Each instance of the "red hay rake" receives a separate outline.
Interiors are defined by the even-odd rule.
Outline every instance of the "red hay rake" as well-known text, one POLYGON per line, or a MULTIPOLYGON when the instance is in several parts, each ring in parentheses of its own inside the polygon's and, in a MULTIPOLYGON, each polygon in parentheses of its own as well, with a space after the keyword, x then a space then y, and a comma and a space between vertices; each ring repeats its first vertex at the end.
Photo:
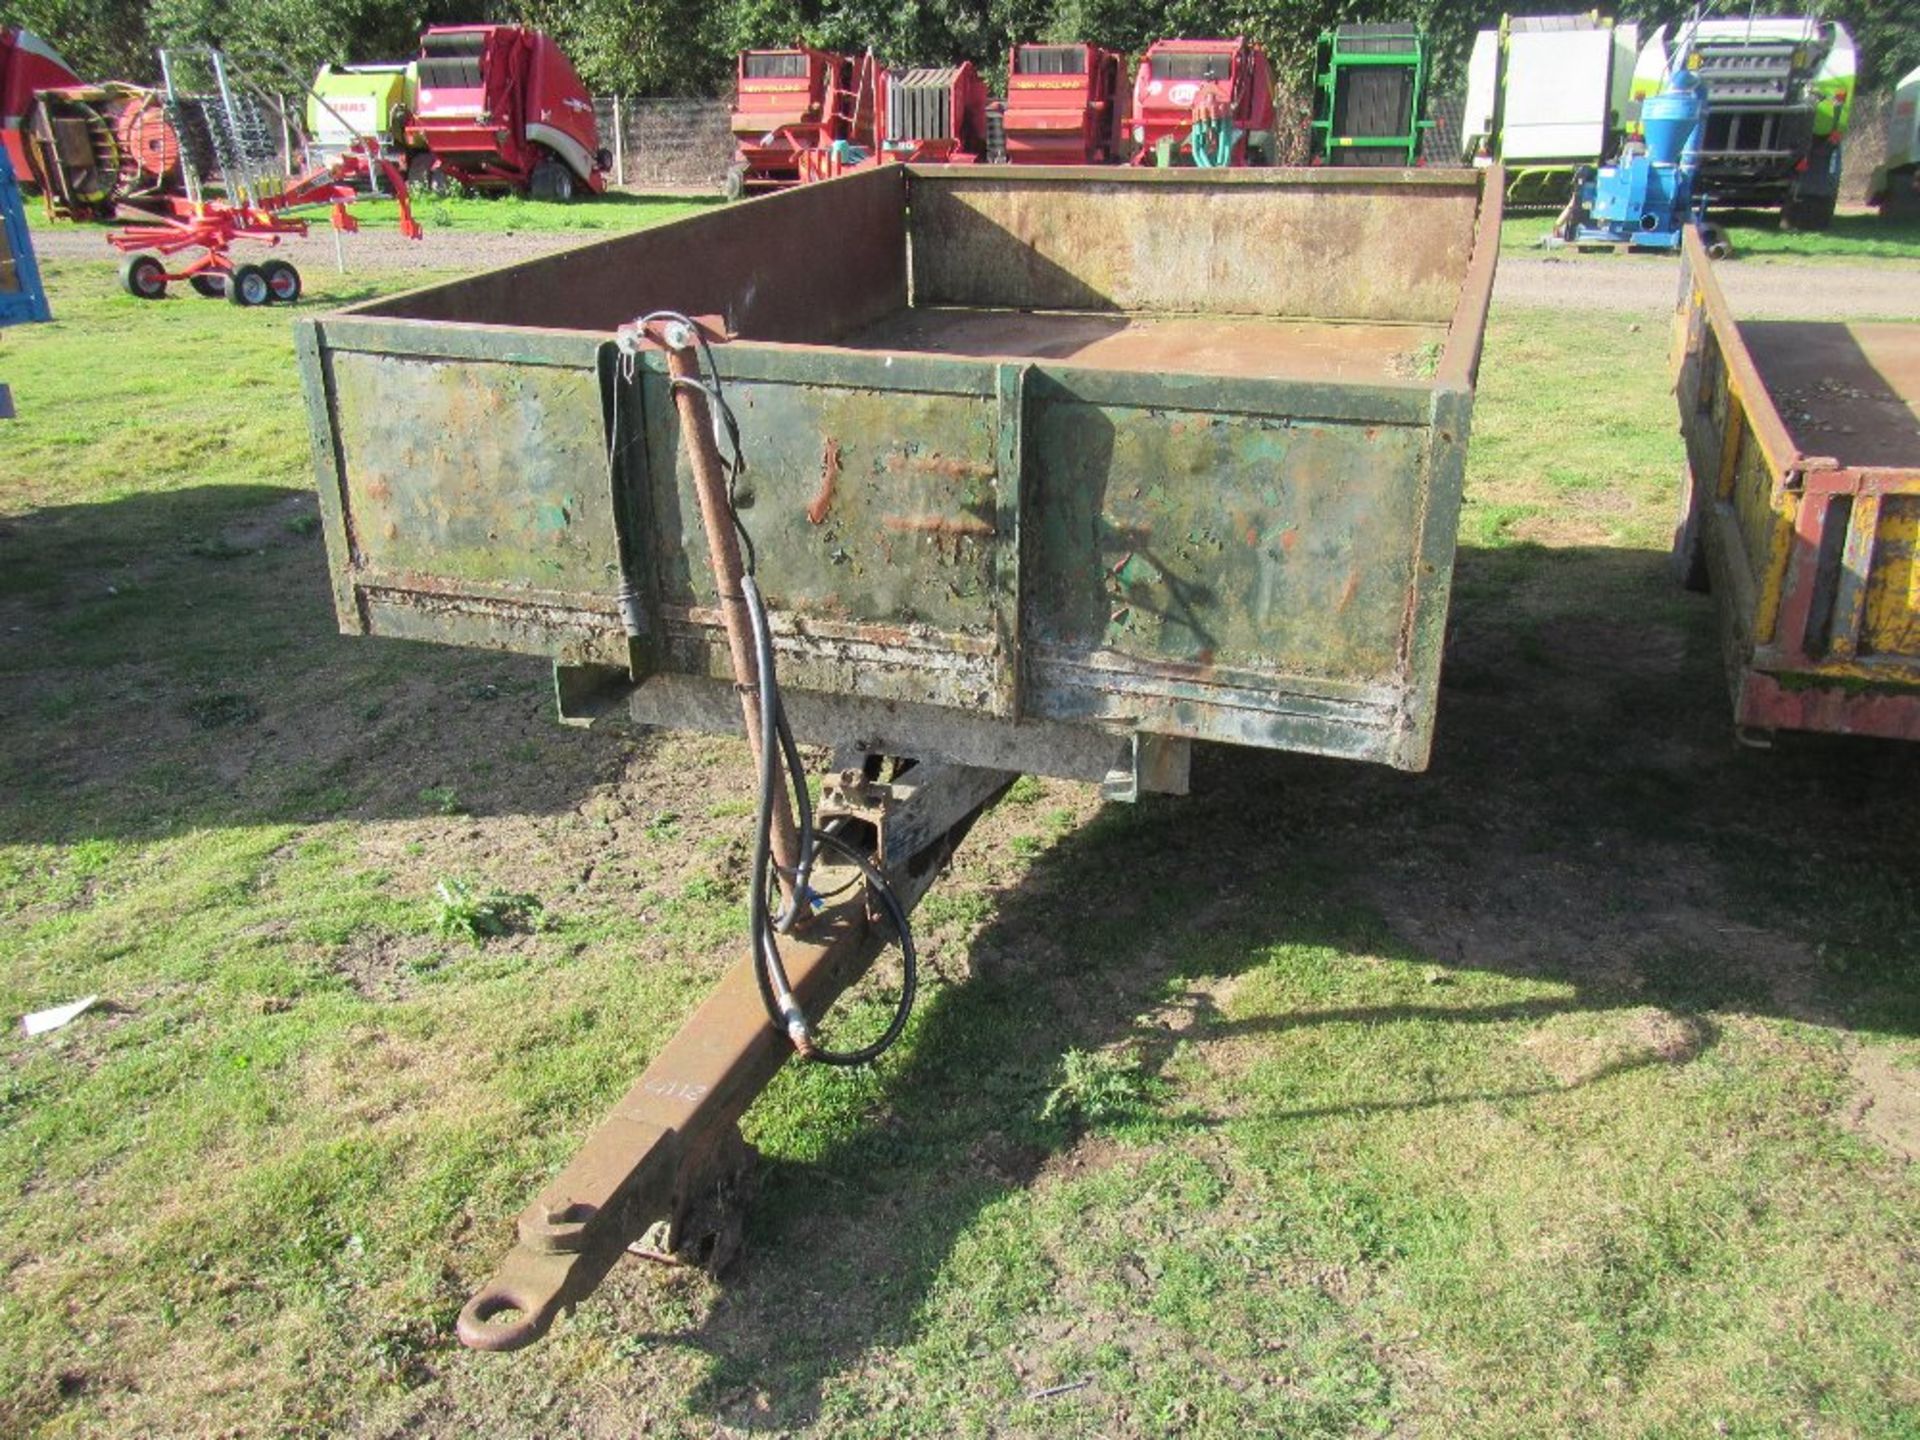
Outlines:
POLYGON ((152 212, 108 235, 109 243, 126 256, 119 273, 123 287, 136 298, 161 299, 171 284, 186 283, 198 294, 248 307, 297 301, 303 289, 298 269, 277 256, 260 264, 236 263, 230 249, 241 240, 276 247, 284 236, 306 236, 310 222, 296 212, 325 205, 336 232, 353 233, 360 227, 347 208, 360 195, 352 182, 380 173, 398 201, 401 233, 417 241, 423 233, 411 213, 404 171, 380 155, 377 137, 364 136, 325 167, 312 167, 292 179, 278 175, 279 155, 257 96, 231 83, 223 54, 211 49, 184 54, 160 52, 168 119, 180 137, 185 196, 167 196, 164 211, 152 212), (207 85, 189 90, 177 77, 182 58, 203 64, 207 85), (211 194, 212 177, 218 173, 221 193, 211 194), (188 257, 178 268, 169 268, 169 258, 188 257))

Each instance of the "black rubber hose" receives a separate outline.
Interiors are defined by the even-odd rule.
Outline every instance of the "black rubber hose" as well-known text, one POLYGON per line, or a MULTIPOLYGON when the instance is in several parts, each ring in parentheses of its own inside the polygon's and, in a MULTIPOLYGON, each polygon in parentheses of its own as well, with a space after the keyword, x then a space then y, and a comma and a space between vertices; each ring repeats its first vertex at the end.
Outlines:
POLYGON ((801 1046, 806 1018, 800 1012, 776 949, 768 944, 773 928, 767 906, 767 877, 772 866, 771 843, 772 820, 778 779, 778 729, 767 700, 775 690, 770 641, 759 621, 761 613, 757 588, 751 575, 745 575, 741 584, 750 615, 754 617, 754 643, 760 695, 761 735, 753 858, 751 863, 750 932, 757 982, 770 1022, 801 1046), (796 1034, 796 1020, 802 1031, 796 1034))
MULTIPOLYGON (((750 928, 756 959, 756 980, 769 1018, 808 1058, 830 1065, 853 1066, 871 1062, 897 1042, 910 1016, 917 992, 917 957, 906 912, 885 876, 858 847, 830 832, 815 830, 795 745, 781 706, 768 621, 754 578, 743 575, 743 595, 753 624, 756 665, 759 674, 762 735, 754 851, 751 871, 750 928), (854 862, 894 929, 902 950, 902 988, 888 1026, 875 1041, 852 1051, 833 1051, 813 1044, 810 1023, 794 993, 779 953, 778 931, 767 902, 779 879, 771 852, 772 815, 779 778, 776 746, 784 749, 802 820, 802 854, 796 868, 801 876, 809 875, 817 843, 824 842, 854 862)), ((798 896, 805 882, 796 878, 795 891, 798 896)))
POLYGON ((901 990, 887 1028, 872 1043, 852 1051, 834 1051, 814 1046, 810 1057, 824 1064, 847 1067, 869 1063, 891 1048, 901 1036, 911 1015, 917 992, 917 958, 908 917, 895 892, 885 876, 858 847, 831 832, 822 831, 817 838, 850 859, 866 879, 870 894, 876 898, 893 926, 902 951, 902 973, 901 990))
POLYGON ((732 454, 721 461, 729 476, 727 499, 731 520, 744 546, 743 596, 752 623, 761 716, 759 792, 751 873, 750 926, 757 984, 770 1021, 807 1057, 839 1067, 869 1063, 897 1042, 911 1014, 917 991, 917 959, 907 913, 884 873, 859 848, 834 833, 816 830, 799 751, 784 712, 775 671, 770 624, 754 578, 758 556, 739 514, 732 487, 745 466, 738 423, 724 395, 718 366, 706 337, 688 316, 661 310, 642 318, 641 326, 660 319, 684 324, 696 338, 703 363, 701 378, 673 381, 702 391, 715 407, 732 454), (893 926, 902 951, 902 988, 890 1022, 877 1040, 854 1051, 827 1051, 812 1044, 811 1024, 795 996, 779 952, 778 935, 792 925, 809 896, 809 881, 820 841, 850 859, 893 926), (780 877, 771 852, 773 810, 783 758, 792 794, 801 849, 791 878, 794 900, 776 918, 769 910, 769 889, 778 887, 780 877))

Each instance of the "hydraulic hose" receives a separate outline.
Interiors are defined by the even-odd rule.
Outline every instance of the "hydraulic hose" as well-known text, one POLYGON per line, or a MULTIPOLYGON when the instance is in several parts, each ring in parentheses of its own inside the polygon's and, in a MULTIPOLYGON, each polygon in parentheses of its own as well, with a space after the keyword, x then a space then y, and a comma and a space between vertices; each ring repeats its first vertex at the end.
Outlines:
POLYGON ((753 624, 756 666, 760 679, 762 730, 754 851, 751 866, 750 928, 757 954, 756 976, 770 1020, 786 1033, 803 1056, 826 1064, 851 1067, 875 1060, 897 1041, 910 1017, 917 991, 917 958, 907 914, 888 880, 860 849, 832 832, 816 829, 795 743, 780 698, 767 614, 753 575, 742 578, 742 589, 753 624), (822 842, 853 862, 896 933, 902 952, 902 984, 889 1024, 877 1040, 851 1051, 830 1050, 816 1043, 811 1023, 793 992, 779 951, 779 934, 790 925, 796 911, 812 899, 808 884, 817 847, 822 842), (792 884, 793 901, 779 918, 770 913, 769 894, 779 887, 771 849, 772 820, 781 758, 786 760, 801 835, 801 857, 792 884))
MULTIPOLYGON (((660 321, 692 338, 671 342, 682 351, 696 344, 699 358, 691 374, 676 370, 672 386, 700 394, 711 406, 713 455, 725 477, 724 487, 709 484, 703 495, 722 488, 728 519, 740 539, 739 590, 747 614, 755 694, 748 715, 750 728, 757 707, 759 737, 758 786, 751 879, 749 927, 756 981, 768 1018, 806 1058, 841 1067, 870 1063, 898 1041, 910 1017, 917 990, 917 957, 906 910, 888 879, 865 852, 840 835, 817 827, 799 751, 781 701, 768 612, 756 582, 757 553, 739 513, 735 485, 745 466, 737 420, 728 403, 711 348, 697 324, 677 312, 654 312, 639 321, 639 330, 660 321), (811 872, 821 845, 836 851, 856 868, 871 900, 891 924, 903 954, 901 989, 888 1024, 876 1040, 854 1050, 835 1050, 816 1044, 812 1022, 795 993, 780 952, 780 941, 820 900, 810 889, 811 872), (789 874, 775 858, 773 838, 783 767, 792 798, 797 845, 789 874), (770 900, 785 881, 788 902, 775 914, 770 900)), ((716 563, 723 593, 727 580, 716 563)))

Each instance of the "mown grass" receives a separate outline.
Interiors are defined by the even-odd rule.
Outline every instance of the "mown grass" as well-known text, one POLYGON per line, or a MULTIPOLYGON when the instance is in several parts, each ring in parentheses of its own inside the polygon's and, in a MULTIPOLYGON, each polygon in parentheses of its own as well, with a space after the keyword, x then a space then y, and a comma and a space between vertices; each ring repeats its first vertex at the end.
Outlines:
POLYGON ((1807 741, 1761 755, 1731 745, 1709 603, 1669 588, 1661 558, 1677 463, 1660 326, 1557 310, 1496 315, 1485 357, 1435 768, 1413 777, 1290 756, 1204 751, 1191 796, 1104 809, 1080 787, 1023 780, 919 914, 932 977, 904 1046, 869 1072, 788 1069, 747 1119, 762 1156, 746 1261, 727 1281, 630 1265, 538 1348, 507 1359, 459 1351, 451 1318, 511 1239, 511 1218, 734 955, 750 768, 733 741, 581 734, 554 725, 537 663, 334 635, 284 312, 121 297, 104 265, 50 266, 60 324, 10 333, 0 355, 22 411, 0 440, 0 1016, 99 991, 109 1004, 43 1040, 0 1039, 1 1429, 10 1434, 1161 1435, 1914 1435, 1920 1365, 1915 1168, 1856 1127, 1858 1054, 1920 1064, 1920 948, 1908 836, 1920 789, 1910 750, 1807 741), (513 897, 496 935, 442 926, 448 895, 513 897))
MULTIPOLYGON (((508 195, 486 196, 417 196, 411 199, 415 216, 427 231, 442 230, 497 233, 525 233, 572 231, 611 232, 635 229, 688 215, 721 203, 717 196, 654 196, 612 192, 563 204, 508 195)), ((398 207, 392 200, 368 200, 355 206, 354 215, 371 228, 392 228, 397 225, 398 207)))
MULTIPOLYGON (((1920 260, 1920 220, 1883 218, 1870 211, 1844 211, 1836 215, 1828 230, 1811 232, 1782 230, 1777 212, 1716 212, 1711 216, 1739 258, 1774 261, 1831 261, 1920 260)), ((1502 224, 1502 250, 1512 255, 1536 251, 1539 241, 1552 230, 1553 213, 1541 211, 1508 216, 1502 224)), ((1613 252, 1597 252, 1587 257, 1597 262, 1617 258, 1613 252)), ((1553 252, 1564 256, 1582 253, 1567 247, 1553 252)))

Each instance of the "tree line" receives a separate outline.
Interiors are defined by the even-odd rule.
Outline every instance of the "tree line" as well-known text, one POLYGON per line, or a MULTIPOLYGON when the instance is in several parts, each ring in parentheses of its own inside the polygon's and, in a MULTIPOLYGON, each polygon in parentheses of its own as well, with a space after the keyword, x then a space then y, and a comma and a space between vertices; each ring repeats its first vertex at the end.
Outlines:
MULTIPOLYGON (((997 75, 1014 40, 1090 41, 1134 54, 1158 37, 1248 34, 1266 45, 1282 88, 1309 82, 1316 36, 1325 29, 1350 21, 1411 21, 1426 29, 1434 45, 1436 85, 1441 93, 1460 88, 1475 31, 1497 25, 1503 12, 1566 13, 1578 7, 1481 0, 1230 0, 1224 5, 1188 0, 731 0, 243 0, 13 0, 0 16, 49 40, 84 78, 152 82, 158 74, 153 51, 163 45, 216 44, 236 53, 273 55, 292 73, 308 77, 322 62, 394 59, 414 55, 420 30, 431 23, 517 22, 535 25, 558 38, 589 87, 602 94, 685 96, 725 94, 737 49, 803 41, 823 48, 857 52, 869 47, 893 62, 929 64, 968 59, 997 75)), ((1847 24, 1859 46, 1861 90, 1885 88, 1920 63, 1920 31, 1913 0, 1810 0, 1807 8, 1847 24)), ((1682 19, 1690 7, 1665 0, 1622 0, 1612 12, 1647 26, 1682 19)), ((1806 13, 1777 3, 1758 12, 1806 13)), ((1721 5, 1722 12, 1744 15, 1747 9, 1721 5)))

